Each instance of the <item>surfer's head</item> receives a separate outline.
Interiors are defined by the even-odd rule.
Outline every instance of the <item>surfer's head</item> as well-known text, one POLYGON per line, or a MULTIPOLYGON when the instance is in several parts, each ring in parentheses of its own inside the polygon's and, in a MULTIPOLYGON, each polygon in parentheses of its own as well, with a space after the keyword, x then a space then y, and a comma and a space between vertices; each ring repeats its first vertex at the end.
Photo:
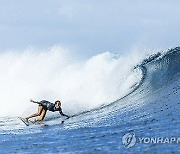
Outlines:
POLYGON ((55 100, 55 106, 56 108, 60 108, 61 107, 61 103, 58 99, 56 102, 55 100))

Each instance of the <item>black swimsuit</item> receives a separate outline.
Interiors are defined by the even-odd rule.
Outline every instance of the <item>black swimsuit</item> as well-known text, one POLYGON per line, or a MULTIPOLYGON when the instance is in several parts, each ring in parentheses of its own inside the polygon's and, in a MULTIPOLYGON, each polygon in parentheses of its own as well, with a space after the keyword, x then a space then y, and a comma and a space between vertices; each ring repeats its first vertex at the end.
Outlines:
POLYGON ((44 100, 43 101, 37 102, 35 102, 41 106, 43 106, 43 109, 47 111, 48 110, 52 112, 59 111, 60 114, 69 118, 69 116, 68 116, 63 113, 61 108, 56 109, 55 106, 56 105, 48 101, 44 100))

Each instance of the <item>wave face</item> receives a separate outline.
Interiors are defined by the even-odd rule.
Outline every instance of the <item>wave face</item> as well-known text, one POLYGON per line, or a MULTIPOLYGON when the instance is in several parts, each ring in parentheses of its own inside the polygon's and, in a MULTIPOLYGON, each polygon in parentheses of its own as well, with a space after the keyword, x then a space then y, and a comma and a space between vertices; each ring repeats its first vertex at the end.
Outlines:
MULTIPOLYGON (((131 92, 118 100, 108 105, 97 110, 95 110, 85 114, 84 118, 78 118, 73 121, 69 127, 81 128, 82 127, 104 127, 108 130, 116 133, 112 135, 116 141, 113 143, 119 145, 121 142, 120 137, 127 133, 135 133, 137 137, 169 137, 169 138, 174 136, 179 137, 179 130, 180 102, 180 59, 180 48, 178 47, 163 53, 157 53, 142 61, 140 65, 135 66, 135 69, 140 68, 142 71, 143 76, 142 76, 138 86, 131 92), (78 125, 76 122, 77 119, 78 125), (75 122, 74 126, 73 122, 75 122)), ((125 149, 123 145, 121 146, 117 146, 115 151, 121 150, 134 153, 135 152, 146 152, 150 151, 157 152, 163 152, 167 153, 180 151, 180 148, 175 144, 150 144, 138 144, 131 149, 125 149)))
MULTIPOLYGON (((34 128, 22 130, 19 135, 25 140, 29 133, 33 136, 29 144, 30 145, 35 142, 36 134, 47 137, 53 132, 58 130, 60 132, 54 139, 54 144, 58 140, 60 144, 67 140, 67 144, 72 143, 70 147, 62 146, 60 152, 76 152, 88 151, 93 148, 95 153, 99 147, 104 147, 99 151, 104 152, 110 151, 115 153, 123 150, 129 152, 162 152, 166 153, 175 152, 180 152, 180 148, 175 144, 142 144, 138 143, 131 149, 126 149, 121 143, 122 136, 127 133, 135 133, 137 137, 168 137, 179 136, 180 96, 180 48, 178 47, 165 52, 157 53, 152 55, 145 59, 141 54, 137 55, 120 56, 106 52, 95 56, 85 60, 78 61, 73 61, 65 51, 62 55, 62 49, 58 48, 53 48, 43 54, 36 54, 31 52, 22 54, 14 54, 10 53, 1 56, 1 74, 5 75, 0 77, 1 85, 1 94, 3 94, 0 98, 3 103, 1 106, 5 105, 1 114, 6 116, 1 119, 1 126, 0 133, 9 132, 8 128, 16 134, 19 134, 19 121, 14 118, 8 118, 11 112, 15 111, 13 114, 17 116, 17 113, 24 114, 17 109, 21 108, 21 110, 33 108, 31 104, 27 105, 27 99, 34 95, 36 99, 44 98, 50 100, 54 98, 62 98, 64 103, 63 108, 66 113, 78 115, 67 121, 61 128, 59 119, 45 119, 46 123, 52 126, 45 131, 34 128), (82 148, 73 147, 77 140, 82 148), (5 110, 8 103, 12 105, 12 110, 9 108, 5 110), (61 135, 66 133, 66 139, 61 135)), ((53 143, 50 137, 50 143, 53 143)), ((32 112, 32 110, 25 113, 32 112)))

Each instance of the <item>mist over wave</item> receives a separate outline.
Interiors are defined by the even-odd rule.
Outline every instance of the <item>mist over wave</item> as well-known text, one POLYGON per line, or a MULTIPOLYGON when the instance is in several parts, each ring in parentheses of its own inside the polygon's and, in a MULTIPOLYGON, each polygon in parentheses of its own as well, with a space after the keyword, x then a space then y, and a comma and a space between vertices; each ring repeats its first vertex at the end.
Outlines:
POLYGON ((32 98, 38 101, 45 99, 53 102, 58 99, 62 101, 63 111, 69 114, 76 114, 76 113, 93 109, 102 105, 108 104, 122 97, 130 92, 132 87, 138 83, 142 76, 141 71, 137 69, 133 71, 133 67, 143 59, 143 55, 137 53, 126 55, 121 55, 105 52, 83 60, 75 56, 67 49, 57 46, 41 51, 35 51, 38 49, 28 49, 22 52, 13 51, 4 53, 0 55, 0 86, 1 84, 0 93, 0 99, 1 111, 0 116, 11 116, 26 115, 37 110, 37 105, 30 103, 28 99, 32 98))

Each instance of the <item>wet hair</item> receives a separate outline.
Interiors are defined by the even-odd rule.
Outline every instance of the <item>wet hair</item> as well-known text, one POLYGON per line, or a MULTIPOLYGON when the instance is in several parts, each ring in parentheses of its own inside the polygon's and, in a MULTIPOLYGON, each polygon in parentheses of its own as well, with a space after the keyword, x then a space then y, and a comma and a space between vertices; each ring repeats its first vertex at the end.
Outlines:
POLYGON ((58 104, 58 102, 60 106, 61 104, 62 103, 58 100, 54 102, 56 103, 54 104, 58 104))

